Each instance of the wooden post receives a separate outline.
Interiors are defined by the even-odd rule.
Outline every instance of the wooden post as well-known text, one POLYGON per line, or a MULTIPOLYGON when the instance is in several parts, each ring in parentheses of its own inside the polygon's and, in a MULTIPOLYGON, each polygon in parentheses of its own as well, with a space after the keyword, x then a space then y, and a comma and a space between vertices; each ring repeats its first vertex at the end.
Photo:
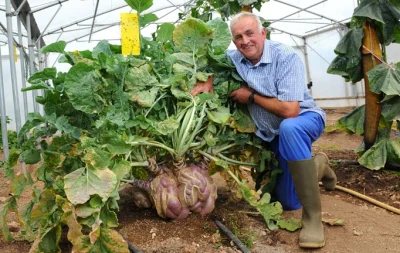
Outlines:
POLYGON ((376 57, 382 58, 382 51, 380 47, 379 41, 375 30, 368 21, 365 21, 363 25, 364 36, 363 41, 363 48, 361 49, 362 55, 363 68, 365 87, 365 110, 364 137, 364 141, 366 150, 373 146, 375 142, 378 129, 381 112, 381 106, 380 102, 382 98, 381 94, 376 94, 371 91, 367 74, 367 72, 374 68, 377 65, 381 63, 376 57), (365 49, 364 47, 368 48, 369 50, 365 49))
POLYGON ((246 5, 241 7, 241 11, 252 12, 252 9, 250 5, 246 5))

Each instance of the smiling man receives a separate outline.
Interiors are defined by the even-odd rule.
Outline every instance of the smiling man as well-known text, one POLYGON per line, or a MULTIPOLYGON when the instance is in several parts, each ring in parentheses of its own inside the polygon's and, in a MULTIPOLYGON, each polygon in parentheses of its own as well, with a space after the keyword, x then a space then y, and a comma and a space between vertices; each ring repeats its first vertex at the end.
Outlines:
MULTIPOLYGON (((250 12, 241 12, 232 18, 230 25, 233 41, 237 49, 227 52, 245 83, 237 90, 230 94, 233 100, 243 104, 247 104, 250 114, 257 127, 257 135, 266 142, 268 147, 274 151, 279 162, 279 166, 284 172, 278 176, 275 192, 275 197, 282 205, 285 210, 294 210, 303 207, 302 222, 303 226, 299 236, 299 246, 307 248, 319 248, 325 245, 324 233, 321 218, 321 204, 318 183, 321 179, 326 189, 333 190, 337 181, 335 173, 329 166, 328 158, 322 152, 312 157, 311 144, 318 139, 323 132, 325 124, 325 112, 317 106, 306 88, 304 66, 300 58, 291 47, 266 39, 266 31, 258 17, 250 12)), ((213 77, 206 82, 196 84, 191 93, 195 95, 202 92, 212 92, 213 86, 213 77)))

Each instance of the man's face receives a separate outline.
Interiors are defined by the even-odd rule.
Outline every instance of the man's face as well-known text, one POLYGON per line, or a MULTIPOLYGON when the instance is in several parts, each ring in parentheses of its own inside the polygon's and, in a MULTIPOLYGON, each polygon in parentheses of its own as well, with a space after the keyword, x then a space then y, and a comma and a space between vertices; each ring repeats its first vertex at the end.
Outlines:
POLYGON ((249 60, 254 64, 258 63, 262 56, 265 38, 266 38, 266 32, 264 27, 260 33, 257 23, 257 21, 253 18, 249 16, 242 16, 232 27, 232 39, 238 50, 249 60))

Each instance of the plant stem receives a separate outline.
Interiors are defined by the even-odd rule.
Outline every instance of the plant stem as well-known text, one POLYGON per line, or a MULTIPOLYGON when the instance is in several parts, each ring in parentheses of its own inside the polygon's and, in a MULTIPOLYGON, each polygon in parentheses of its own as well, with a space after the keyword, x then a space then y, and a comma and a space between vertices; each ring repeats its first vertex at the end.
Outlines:
POLYGON ((129 164, 133 167, 145 167, 149 166, 149 165, 148 161, 145 161, 141 162, 132 162, 129 164))
POLYGON ((212 151, 213 154, 218 154, 232 147, 236 146, 236 143, 231 143, 233 144, 230 144, 219 149, 213 150, 212 151))
POLYGON ((232 159, 229 158, 221 154, 218 154, 216 155, 226 161, 234 164, 248 166, 256 167, 260 166, 258 164, 250 163, 242 162, 232 159))

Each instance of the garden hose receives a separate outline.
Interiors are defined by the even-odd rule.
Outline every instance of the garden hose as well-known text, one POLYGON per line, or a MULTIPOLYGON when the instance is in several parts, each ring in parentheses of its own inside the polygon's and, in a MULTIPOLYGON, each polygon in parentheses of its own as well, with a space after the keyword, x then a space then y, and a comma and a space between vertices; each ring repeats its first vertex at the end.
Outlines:
MULTIPOLYGON (((352 195, 369 202, 380 207, 397 214, 400 214, 400 209, 390 206, 381 202, 377 200, 367 196, 360 193, 344 187, 337 185, 336 185, 335 189, 340 190, 347 193, 352 195)), ((321 181, 319 184, 322 185, 321 181)))

